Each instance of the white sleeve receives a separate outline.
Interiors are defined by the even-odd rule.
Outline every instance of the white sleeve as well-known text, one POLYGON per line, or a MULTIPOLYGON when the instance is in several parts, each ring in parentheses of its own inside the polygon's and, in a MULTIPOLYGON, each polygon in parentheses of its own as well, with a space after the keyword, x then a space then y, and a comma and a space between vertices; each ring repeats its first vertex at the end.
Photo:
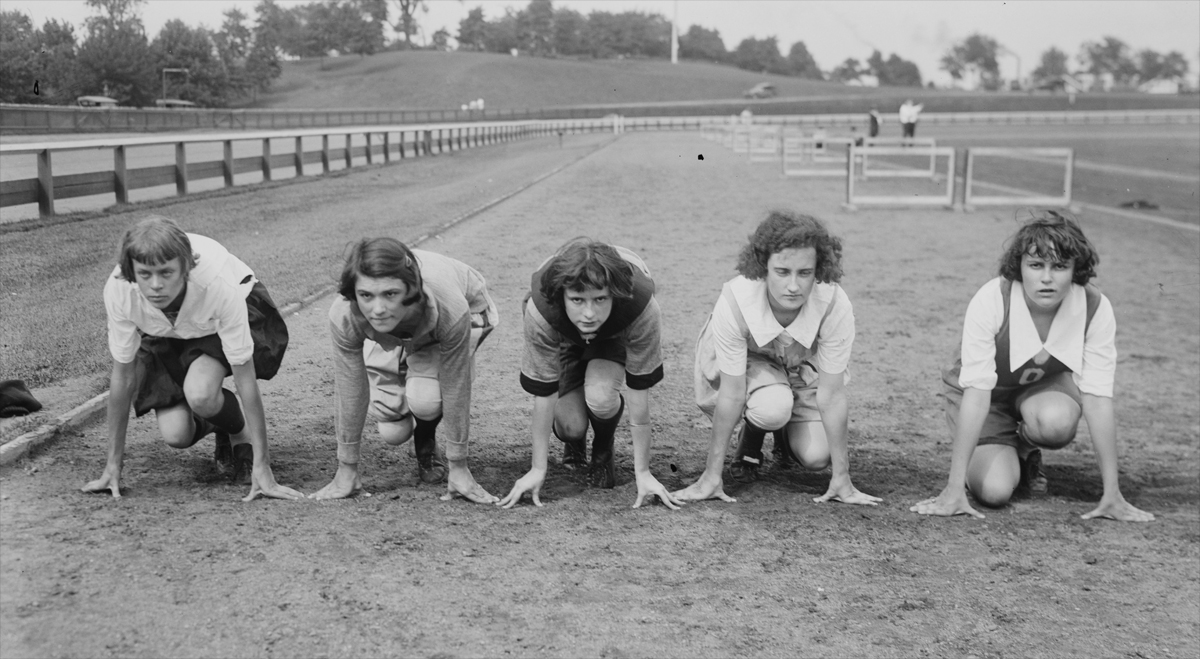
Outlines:
POLYGON ((722 294, 715 305, 711 321, 711 327, 716 355, 716 365, 721 372, 733 376, 744 375, 746 371, 747 351, 747 340, 740 327, 725 295, 722 294))
POLYGON ((135 324, 129 317, 127 305, 127 296, 123 295, 122 281, 111 274, 106 281, 103 295, 107 317, 109 351, 114 361, 124 364, 133 363, 140 346, 140 335, 135 324))
POLYGON ((995 279, 980 288, 969 304, 964 321, 960 356, 962 363, 958 385, 963 388, 971 388, 990 391, 994 389, 998 378, 996 371, 996 335, 1004 318, 1003 297, 999 287, 1000 279, 995 279))
POLYGON ((850 360, 853 342, 855 337, 855 321, 851 303, 840 286, 836 291, 835 306, 819 328, 817 340, 816 366, 820 371, 831 374, 843 373, 847 368, 850 360))
POLYGON ((1102 295, 1099 305, 1085 334, 1082 373, 1074 375, 1074 380, 1082 393, 1108 398, 1113 396, 1117 354, 1115 343, 1116 326, 1114 313, 1110 301, 1102 295))

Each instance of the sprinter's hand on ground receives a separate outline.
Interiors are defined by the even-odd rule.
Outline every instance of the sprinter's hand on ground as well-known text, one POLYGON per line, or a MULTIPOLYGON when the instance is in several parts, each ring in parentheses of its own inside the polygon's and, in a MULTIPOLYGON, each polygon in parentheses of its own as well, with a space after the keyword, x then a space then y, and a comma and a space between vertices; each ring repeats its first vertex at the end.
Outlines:
POLYGON ((637 498, 632 508, 638 508, 646 502, 649 497, 657 496, 665 506, 673 510, 678 510, 682 502, 675 499, 671 494, 648 470, 647 472, 635 475, 637 490, 637 498))
POLYGON ((736 502, 735 498, 731 497, 724 492, 722 479, 718 476, 714 479, 706 479, 703 474, 696 482, 686 488, 672 493, 674 499, 681 502, 694 501, 701 501, 709 499, 719 499, 729 503, 736 502))
POLYGON ((877 505, 882 499, 859 491, 853 484, 848 476, 842 479, 832 479, 826 493, 819 497, 814 498, 814 502, 821 503, 832 500, 850 504, 867 505, 877 505))
POLYGON ((269 465, 256 465, 251 471, 251 488, 249 494, 241 500, 245 502, 251 502, 259 496, 267 498, 299 500, 307 498, 302 493, 289 487, 278 484, 269 465))
POLYGON ((942 516, 952 516, 962 514, 967 514, 980 519, 985 519, 984 515, 973 508, 968 501, 966 491, 964 487, 954 488, 947 486, 937 497, 924 500, 911 507, 910 511, 925 515, 942 516))
POLYGON ((332 481, 320 490, 310 495, 309 498, 320 500, 348 498, 362 490, 361 479, 356 465, 340 463, 332 481))
POLYGON ((1140 510, 1127 502, 1119 492, 1115 496, 1111 497, 1106 496, 1102 498, 1097 508, 1081 516, 1082 519, 1091 519, 1099 517, 1120 521, 1139 522, 1149 522, 1155 519, 1154 515, 1148 512, 1140 510))
POLYGON ((507 496, 495 503, 508 510, 518 503, 526 492, 530 493, 533 504, 539 508, 543 505, 540 501, 540 491, 545 479, 545 470, 532 469, 515 483, 507 496))
POLYGON ((447 480, 447 493, 440 498, 444 501, 448 501, 460 496, 476 503, 495 503, 499 500, 497 496, 492 495, 476 482, 469 469, 464 465, 456 465, 455 461, 451 461, 450 470, 447 480))
POLYGON ((109 466, 105 470, 100 478, 91 481, 81 488, 81 492, 92 493, 98 493, 107 490, 110 492, 113 498, 121 498, 119 484, 121 468, 109 466))

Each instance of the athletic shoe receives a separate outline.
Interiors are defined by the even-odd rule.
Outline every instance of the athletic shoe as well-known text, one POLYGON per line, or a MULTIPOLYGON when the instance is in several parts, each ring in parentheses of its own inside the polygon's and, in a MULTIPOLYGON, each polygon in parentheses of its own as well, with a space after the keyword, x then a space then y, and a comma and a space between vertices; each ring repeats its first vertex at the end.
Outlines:
POLYGON ((563 440, 563 453, 561 463, 562 467, 572 470, 578 470, 587 467, 587 460, 586 439, 582 439, 577 441, 571 441, 563 440))
POLYGON ((234 484, 241 485, 250 485, 254 460, 253 447, 248 443, 236 445, 232 447, 232 480, 234 484))
POLYGON ((1048 489, 1048 481, 1042 470, 1042 453, 1040 449, 1034 449, 1024 459, 1020 460, 1020 488, 1032 494, 1045 494, 1048 489))
POLYGON ((589 482, 592 486, 604 489, 613 489, 615 485, 615 476, 614 453, 610 444, 606 451, 602 450, 598 455, 594 445, 589 474, 589 482))
POLYGON ((226 474, 231 473, 234 469, 233 451, 231 446, 229 434, 219 429, 215 431, 215 442, 214 459, 217 469, 221 473, 226 474))

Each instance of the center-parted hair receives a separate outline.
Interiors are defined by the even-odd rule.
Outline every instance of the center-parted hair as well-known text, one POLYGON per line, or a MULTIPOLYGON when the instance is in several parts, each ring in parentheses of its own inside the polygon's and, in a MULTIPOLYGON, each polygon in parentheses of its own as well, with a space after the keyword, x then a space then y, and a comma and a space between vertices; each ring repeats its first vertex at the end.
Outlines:
POLYGON ((749 242, 741 251, 736 268, 739 273, 751 280, 761 280, 767 275, 767 262, 772 255, 788 249, 812 247, 816 253, 815 280, 822 283, 839 282, 843 274, 841 263, 842 244, 840 239, 831 235, 821 221, 811 216, 786 210, 776 210, 770 212, 749 237, 749 242))
POLYGON ((1077 221, 1067 214, 1052 210, 1032 211, 1031 217, 1007 242, 999 267, 999 275, 1012 281, 1022 281, 1021 272, 1022 259, 1027 254, 1053 262, 1074 262, 1072 283, 1085 286, 1096 274, 1095 267, 1099 262, 1098 253, 1084 234, 1077 221))
POLYGON ((140 221, 126 231, 121 240, 118 256, 119 269, 121 278, 131 282, 136 281, 133 260, 149 265, 159 265, 176 258, 181 259, 181 276, 186 277, 196 262, 192 246, 186 232, 173 220, 162 216, 154 215, 140 221))
POLYGON ((418 260, 410 249, 398 240, 389 237, 365 238, 350 246, 340 277, 339 292, 346 300, 355 301, 357 278, 360 274, 372 278, 395 278, 404 282, 408 290, 408 295, 402 302, 408 306, 425 300, 418 260))
POLYGON ((540 294, 552 304, 562 305, 564 291, 577 291, 606 288, 613 299, 629 299, 634 297, 634 279, 633 266, 621 256, 613 246, 586 237, 577 237, 564 244, 545 266, 540 282, 540 294))

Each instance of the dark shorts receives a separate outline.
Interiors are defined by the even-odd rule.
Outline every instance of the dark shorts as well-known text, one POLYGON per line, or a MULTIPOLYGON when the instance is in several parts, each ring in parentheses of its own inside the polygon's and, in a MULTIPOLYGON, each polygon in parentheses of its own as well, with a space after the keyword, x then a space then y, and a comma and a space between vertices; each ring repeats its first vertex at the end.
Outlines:
MULTIPOLYGON (((174 406, 185 401, 182 386, 190 365, 204 354, 223 364, 227 376, 232 374, 232 370, 224 354, 220 338, 215 334, 193 339, 180 339, 143 335, 135 363, 135 394, 133 406, 136 416, 141 416, 152 410, 174 406)), ((257 282, 246 299, 250 329, 254 346, 253 361, 257 378, 261 380, 271 380, 278 371, 288 344, 288 329, 263 283, 257 282)))
POLYGON ((584 385, 588 361, 602 359, 626 365, 626 349, 620 342, 614 339, 594 341, 582 347, 572 343, 560 344, 559 354, 560 366, 558 395, 562 396, 584 385))
MULTIPOLYGON (((1082 406, 1081 395, 1071 372, 1063 372, 1026 386, 1014 390, 1006 395, 993 397, 977 445, 1000 444, 1018 448, 1023 442, 1017 431, 1018 425, 1021 421, 1020 410, 1021 404, 1031 396, 1050 391, 1065 393, 1082 406)), ((958 414, 962 399, 962 390, 944 381, 945 414, 952 438, 956 435, 958 414)))

